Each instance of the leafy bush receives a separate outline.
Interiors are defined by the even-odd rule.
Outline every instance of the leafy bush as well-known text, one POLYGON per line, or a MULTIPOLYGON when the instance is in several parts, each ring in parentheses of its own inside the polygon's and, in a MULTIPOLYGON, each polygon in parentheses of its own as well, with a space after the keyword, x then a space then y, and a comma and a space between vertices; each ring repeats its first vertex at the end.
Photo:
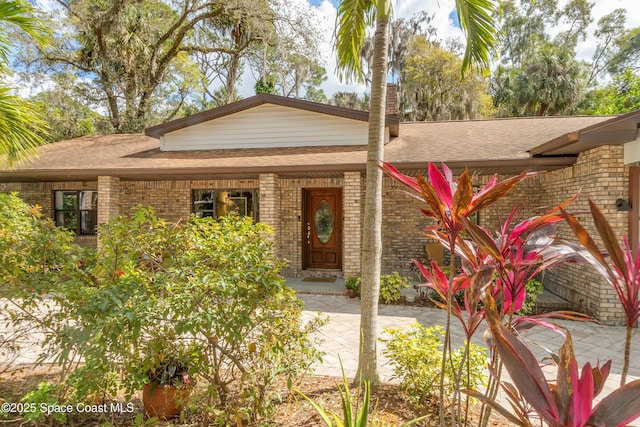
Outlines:
MULTIPOLYGON (((394 367, 394 374, 401 382, 402 386, 409 396, 417 403, 425 403, 429 397, 439 392, 439 381, 441 370, 442 351, 441 347, 445 329, 441 326, 426 328, 419 323, 414 323, 408 330, 394 329, 387 329, 383 331, 391 336, 387 339, 380 339, 387 345, 383 353, 394 367)), ((460 387, 475 389, 485 382, 484 369, 486 365, 486 352, 484 348, 471 343, 469 354, 469 381, 466 375, 466 365, 461 368, 461 364, 467 359, 464 355, 464 348, 457 349, 452 353, 453 369, 449 363, 445 373, 446 380, 445 385, 447 394, 451 394, 455 390, 456 378, 459 372, 463 372, 460 387)))
POLYGON ((79 315, 81 321, 74 335, 82 338, 76 343, 85 348, 83 356, 94 364, 77 372, 79 389, 88 388, 83 393, 100 390, 105 381, 93 382, 96 366, 110 367, 103 374, 124 371, 122 384, 130 394, 169 356, 188 366, 190 376, 195 377, 205 394, 197 407, 205 407, 221 423, 242 419, 255 421, 270 413, 274 396, 269 388, 281 377, 293 378, 309 368, 320 356, 307 336, 319 326, 319 320, 301 327, 302 304, 285 284, 279 273, 282 263, 272 254, 272 243, 267 238, 268 228, 249 219, 223 218, 219 221, 194 218, 183 224, 168 223, 156 217, 151 209, 138 209, 129 216, 123 216, 111 221, 100 230, 102 243, 95 271, 102 286, 94 292, 79 315))
POLYGON ((519 315, 525 315, 532 314, 536 306, 536 302, 539 295, 543 294, 543 286, 541 282, 535 279, 530 279, 525 286, 526 294, 522 307, 518 312, 519 315))
POLYGON ((136 208, 129 216, 116 217, 100 228, 101 245, 96 255, 74 245, 72 235, 56 227, 14 196, 0 195, 0 272, 3 278, 0 291, 15 307, 10 314, 15 325, 31 322, 46 332, 42 358, 54 359, 63 367, 74 366, 81 359, 84 363, 68 375, 59 395, 68 401, 77 402, 108 398, 122 391, 129 396, 170 360, 188 367, 188 374, 197 381, 194 406, 206 420, 218 424, 236 424, 244 420, 254 422, 270 415, 275 394, 272 386, 283 377, 291 380, 308 369, 320 357, 308 335, 322 323, 317 319, 304 326, 301 321, 302 304, 278 273, 283 263, 273 255, 268 226, 253 223, 250 219, 224 218, 220 221, 193 218, 182 224, 168 223, 156 217, 151 209, 136 208), (47 310, 39 310, 45 303, 47 310))
POLYGON ((381 275, 380 286, 380 296, 385 303, 388 304, 399 300, 401 296, 401 290, 410 288, 412 278, 400 276, 396 271, 390 274, 381 275))
POLYGON ((91 263, 91 251, 74 244, 73 234, 55 226, 51 220, 43 218, 39 208, 28 205, 15 194, 0 193, 0 300, 2 304, 0 308, 0 354, 2 358, 0 372, 8 368, 3 363, 32 350, 34 337, 42 337, 41 347, 43 355, 55 353, 60 349, 57 341, 58 333, 63 333, 65 325, 70 324, 66 313, 77 300, 74 295, 81 293, 86 284, 94 286, 86 265, 91 263), (25 342, 30 343, 28 348, 22 348, 25 342))
POLYGON ((40 409, 42 405, 49 407, 58 406, 64 404, 60 400, 60 386, 45 381, 38 384, 37 389, 27 393, 21 400, 30 410, 26 411, 22 414, 24 421, 45 421, 46 417, 49 416, 54 420, 62 424, 66 424, 67 420, 67 413, 53 411, 48 415, 40 409))

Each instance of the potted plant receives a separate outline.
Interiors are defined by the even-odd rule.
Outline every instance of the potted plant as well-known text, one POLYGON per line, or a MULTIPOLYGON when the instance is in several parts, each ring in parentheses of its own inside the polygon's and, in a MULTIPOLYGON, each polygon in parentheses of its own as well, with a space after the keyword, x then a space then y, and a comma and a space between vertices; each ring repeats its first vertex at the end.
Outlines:
POLYGON ((176 356, 164 357, 162 353, 158 353, 154 358, 152 366, 146 373, 147 381, 143 386, 143 403, 145 410, 150 417, 156 417, 162 420, 166 420, 177 418, 182 411, 183 404, 192 392, 193 386, 193 382, 188 373, 188 365, 187 358, 176 356))
POLYGON ((350 298, 355 298, 359 293, 360 286, 361 282, 361 278, 359 274, 350 274, 345 281, 345 286, 347 293, 350 298))

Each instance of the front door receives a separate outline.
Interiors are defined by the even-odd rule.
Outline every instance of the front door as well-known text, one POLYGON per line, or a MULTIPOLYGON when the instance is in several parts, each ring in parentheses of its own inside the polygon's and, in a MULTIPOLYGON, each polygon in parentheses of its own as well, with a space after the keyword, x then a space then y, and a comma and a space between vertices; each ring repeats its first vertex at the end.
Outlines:
POLYGON ((302 223, 303 251, 303 269, 334 269, 338 270, 342 268, 342 188, 315 188, 313 189, 303 189, 303 219, 302 223))

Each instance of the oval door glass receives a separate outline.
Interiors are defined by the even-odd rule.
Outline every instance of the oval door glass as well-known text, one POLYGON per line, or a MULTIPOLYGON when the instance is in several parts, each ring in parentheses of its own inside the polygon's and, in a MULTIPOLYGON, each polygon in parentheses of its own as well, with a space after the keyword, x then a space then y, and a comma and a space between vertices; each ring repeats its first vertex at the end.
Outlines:
POLYGON ((334 215, 331 206, 326 200, 322 200, 319 204, 314 215, 315 230, 317 238, 322 244, 326 244, 330 240, 334 227, 334 215))

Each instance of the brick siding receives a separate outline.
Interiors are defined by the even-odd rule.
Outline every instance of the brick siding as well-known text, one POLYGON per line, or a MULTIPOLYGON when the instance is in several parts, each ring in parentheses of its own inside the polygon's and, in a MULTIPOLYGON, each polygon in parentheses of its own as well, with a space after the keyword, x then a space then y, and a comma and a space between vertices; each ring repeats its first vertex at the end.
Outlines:
MULTIPOLYGON (((575 215, 601 248, 603 248, 591 216, 589 212, 588 199, 592 199, 607 218, 619 238, 628 235, 629 212, 618 212, 614 202, 619 198, 629 201, 629 168, 623 164, 623 146, 602 146, 580 154, 578 160, 574 166, 560 170, 542 178, 543 199, 548 206, 558 203, 572 194, 581 193, 578 199, 569 210, 579 214, 575 215)), ((623 313, 614 290, 601 277, 591 266, 581 265, 577 266, 566 266, 550 271, 546 274, 544 284, 550 290, 568 300, 576 306, 599 319, 604 324, 623 324, 624 320, 623 313)), ((572 233, 566 225, 560 224, 558 230, 558 236, 575 241, 572 233)))
MULTIPOLYGON (((110 177, 100 177, 99 182, 68 182, 0 183, 0 192, 17 192, 27 203, 41 205, 44 215, 53 216, 53 190, 99 190, 100 223, 111 215, 128 212, 137 205, 153 206, 158 216, 170 221, 185 220, 191 213, 191 191, 195 189, 248 189, 259 190, 259 220, 274 227, 277 256, 287 260, 288 264, 283 271, 284 276, 297 277, 315 274, 302 270, 302 188, 343 187, 343 270, 332 273, 339 276, 360 271, 360 253, 365 185, 362 172, 347 172, 342 176, 310 178, 294 178, 262 173, 258 179, 153 181, 125 181, 110 177)), ((521 210, 520 219, 542 212, 581 191, 580 199, 570 209, 575 212, 588 210, 587 199, 591 198, 600 206, 618 234, 627 235, 629 212, 617 212, 614 201, 618 198, 629 200, 628 184, 629 170, 623 163, 623 146, 604 146, 582 153, 574 166, 524 181, 505 199, 480 213, 479 224, 490 229, 496 227, 517 204, 521 210)), ((404 275, 411 275, 411 259, 425 259, 424 247, 430 241, 423 234, 423 228, 433 222, 420 212, 424 205, 405 193, 402 185, 385 176, 383 180, 383 248, 382 271, 386 273, 396 271, 404 275)), ((563 266, 549 271, 542 276, 545 287, 573 303, 576 308, 593 315, 605 324, 619 324, 623 322, 622 312, 614 292, 590 266, 563 266)), ((577 217, 596 239, 597 233, 588 214, 581 214, 577 217)), ((575 240, 567 226, 560 223, 558 231, 560 237, 575 240)), ((484 185, 491 176, 473 176, 473 185, 484 185)), ((95 247, 95 236, 83 236, 78 240, 95 247)))

